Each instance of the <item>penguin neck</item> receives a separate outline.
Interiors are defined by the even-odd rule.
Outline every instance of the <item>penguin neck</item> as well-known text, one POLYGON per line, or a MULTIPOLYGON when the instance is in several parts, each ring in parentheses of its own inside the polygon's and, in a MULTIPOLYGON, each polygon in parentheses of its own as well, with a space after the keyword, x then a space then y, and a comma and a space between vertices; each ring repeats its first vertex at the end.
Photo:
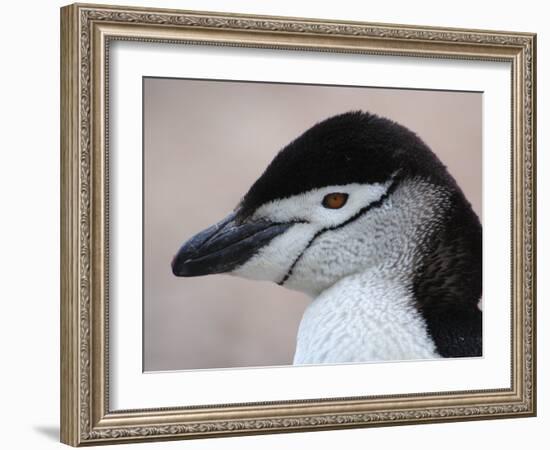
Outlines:
POLYGON ((362 272, 347 276, 319 294, 306 309, 299 328, 294 364, 308 364, 360 362, 387 360, 429 359, 439 357, 436 347, 428 333, 425 321, 415 305, 410 282, 410 275, 401 271, 384 268, 371 268, 362 272))
POLYGON ((436 345, 438 353, 444 357, 474 357, 482 355, 482 313, 479 305, 482 293, 482 230, 479 220, 461 193, 457 192, 452 202, 454 206, 448 212, 446 222, 431 239, 418 266, 415 270, 413 282, 413 294, 418 308, 426 322, 429 333, 436 345))

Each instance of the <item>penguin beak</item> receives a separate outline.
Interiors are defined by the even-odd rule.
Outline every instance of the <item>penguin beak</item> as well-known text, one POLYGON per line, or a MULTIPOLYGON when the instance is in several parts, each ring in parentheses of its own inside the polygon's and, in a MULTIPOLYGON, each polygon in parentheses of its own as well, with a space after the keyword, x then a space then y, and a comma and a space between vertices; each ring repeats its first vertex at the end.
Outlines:
POLYGON ((292 223, 276 223, 266 220, 237 222, 235 213, 233 212, 221 221, 200 232, 184 243, 172 261, 172 270, 174 275, 184 277, 190 277, 229 272, 243 264, 274 238, 283 233, 292 226, 292 223))

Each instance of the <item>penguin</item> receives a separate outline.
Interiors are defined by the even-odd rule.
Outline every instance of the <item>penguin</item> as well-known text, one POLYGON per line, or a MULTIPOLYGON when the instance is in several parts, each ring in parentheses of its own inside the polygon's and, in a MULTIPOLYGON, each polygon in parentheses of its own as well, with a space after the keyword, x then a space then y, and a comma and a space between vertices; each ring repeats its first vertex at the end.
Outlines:
POLYGON ((478 305, 482 294, 482 229, 479 219, 456 181, 431 149, 411 130, 389 119, 365 111, 351 111, 328 118, 314 125, 280 151, 228 216, 192 237, 181 246, 172 261, 172 273, 180 278, 224 273, 255 280, 269 280, 287 288, 304 292, 312 299, 304 313, 298 329, 293 364, 326 364, 482 356, 482 311, 478 305))

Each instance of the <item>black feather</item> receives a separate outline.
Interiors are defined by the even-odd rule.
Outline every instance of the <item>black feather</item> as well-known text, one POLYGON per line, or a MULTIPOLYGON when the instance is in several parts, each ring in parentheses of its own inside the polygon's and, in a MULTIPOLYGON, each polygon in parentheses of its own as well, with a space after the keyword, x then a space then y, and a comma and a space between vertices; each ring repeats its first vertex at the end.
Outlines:
POLYGON ((243 218, 248 216, 264 203, 277 199, 289 197, 316 188, 332 185, 343 185, 351 183, 368 183, 385 182, 398 170, 403 177, 420 175, 437 184, 454 184, 454 180, 448 174, 444 166, 423 141, 410 130, 390 120, 366 112, 355 111, 334 116, 316 124, 280 151, 271 162, 262 175, 252 186, 244 197, 239 207, 239 215, 243 218))
POLYGON ((453 194, 451 206, 441 230, 430 239, 430 243, 418 266, 414 279, 413 288, 417 306, 425 319, 430 333, 440 354, 447 357, 482 356, 482 313, 477 306, 482 294, 482 229, 479 220, 460 190, 453 194))

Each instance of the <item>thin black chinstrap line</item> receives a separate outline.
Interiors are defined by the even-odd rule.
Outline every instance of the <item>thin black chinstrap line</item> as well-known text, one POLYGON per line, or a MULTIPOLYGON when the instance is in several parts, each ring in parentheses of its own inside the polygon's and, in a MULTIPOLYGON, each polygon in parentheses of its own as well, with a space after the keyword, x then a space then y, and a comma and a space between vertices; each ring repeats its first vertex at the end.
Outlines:
POLYGON ((326 232, 338 229, 345 226, 354 221, 372 209, 380 207, 393 192, 398 184, 398 179, 394 178, 388 190, 376 201, 364 207, 351 217, 342 223, 334 226, 324 228, 318 231, 310 240, 294 261, 283 279, 276 284, 283 286, 292 274, 295 267, 303 255, 318 237, 326 232))

